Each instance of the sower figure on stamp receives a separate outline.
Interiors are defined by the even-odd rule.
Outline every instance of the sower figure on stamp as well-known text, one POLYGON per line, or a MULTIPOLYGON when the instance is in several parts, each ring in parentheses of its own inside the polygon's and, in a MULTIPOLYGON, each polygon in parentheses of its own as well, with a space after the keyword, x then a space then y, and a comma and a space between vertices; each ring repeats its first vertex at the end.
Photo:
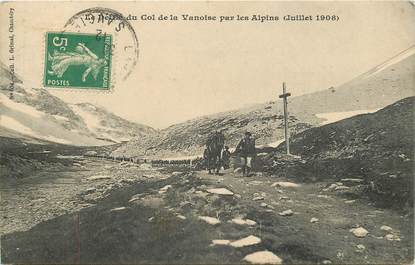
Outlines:
POLYGON ((76 66, 82 65, 86 67, 86 69, 82 75, 82 81, 85 82, 88 75, 91 73, 95 81, 102 67, 106 65, 106 61, 102 58, 98 58, 96 54, 95 54, 82 43, 78 43, 76 47, 74 52, 65 52, 55 51, 52 55, 48 53, 48 60, 51 61, 51 70, 47 70, 50 75, 55 75, 60 78, 62 77, 69 67, 71 66, 78 65, 76 66))
POLYGON ((252 161, 256 154, 255 144, 255 140, 250 132, 246 132, 244 137, 238 144, 235 152, 240 155, 241 159, 242 169, 243 176, 250 176, 250 175, 252 168, 252 161))

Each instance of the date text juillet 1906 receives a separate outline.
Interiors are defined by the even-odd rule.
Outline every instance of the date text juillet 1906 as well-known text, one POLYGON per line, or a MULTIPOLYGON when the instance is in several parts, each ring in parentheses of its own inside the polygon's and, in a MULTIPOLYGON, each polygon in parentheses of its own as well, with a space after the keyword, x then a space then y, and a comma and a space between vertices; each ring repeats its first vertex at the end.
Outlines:
POLYGON ((273 15, 263 15, 257 14, 249 16, 241 15, 223 15, 219 16, 211 15, 195 15, 183 14, 179 16, 177 15, 167 15, 145 14, 138 16, 129 14, 129 15, 121 17, 116 15, 110 14, 106 14, 102 13, 96 16, 90 14, 86 14, 85 20, 101 22, 117 20, 123 19, 128 20, 154 21, 156 20, 160 21, 167 20, 198 21, 217 21, 221 22, 232 21, 249 21, 264 22, 281 21, 279 20, 288 21, 338 21, 339 17, 336 15, 291 15, 285 15, 281 17, 273 15))

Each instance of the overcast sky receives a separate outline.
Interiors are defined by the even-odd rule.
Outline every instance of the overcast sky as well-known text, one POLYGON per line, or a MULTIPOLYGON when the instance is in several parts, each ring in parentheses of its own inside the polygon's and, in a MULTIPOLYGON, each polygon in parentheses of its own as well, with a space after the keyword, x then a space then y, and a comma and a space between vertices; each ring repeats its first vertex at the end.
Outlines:
MULTIPOLYGON (((108 3, 104 5, 126 14, 130 13, 140 15, 145 13, 229 15, 240 14, 251 16, 255 14, 265 14, 281 16, 288 14, 337 14, 341 20, 335 23, 301 22, 247 22, 218 23, 192 22, 150 22, 136 21, 132 22, 139 39, 140 47, 139 61, 129 78, 123 82, 117 78, 114 93, 63 92, 54 90, 53 94, 71 103, 88 102, 102 106, 127 119, 160 128, 198 116, 238 108, 248 104, 265 102, 276 99, 283 81, 287 83, 289 91, 295 96, 340 85, 415 44, 415 8, 407 2, 320 2, 304 3, 271 2, 219 3, 209 2, 201 3, 191 2, 187 3, 145 2, 140 4, 128 3, 120 4, 108 3)), ((39 16, 34 16, 31 5, 24 3, 17 10, 20 17, 29 16, 18 27, 32 27, 35 32, 58 30, 63 26, 70 15, 98 4, 71 4, 67 2, 65 8, 57 4, 47 3, 39 16)), ((17 37, 18 47, 30 46, 35 48, 20 55, 16 71, 30 84, 40 85, 43 68, 43 58, 42 33, 17 37)))

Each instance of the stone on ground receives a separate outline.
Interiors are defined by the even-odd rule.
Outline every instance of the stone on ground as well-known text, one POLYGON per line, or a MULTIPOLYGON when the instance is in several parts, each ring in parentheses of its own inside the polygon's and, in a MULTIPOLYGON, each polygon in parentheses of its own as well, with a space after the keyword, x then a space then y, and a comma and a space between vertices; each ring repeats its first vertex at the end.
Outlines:
POLYGON ((360 178, 343 178, 345 179, 341 179, 341 182, 347 185, 347 184, 350 185, 363 183, 364 180, 360 178))
POLYGON ((239 240, 234 241, 230 243, 230 246, 237 248, 254 245, 259 244, 261 241, 261 239, 255 236, 251 235, 250 236, 243 238, 239 240))
POLYGON ((167 185, 163 187, 159 190, 159 194, 166 193, 171 187, 172 189, 172 185, 167 185))
POLYGON ((255 201, 264 200, 264 197, 262 196, 256 196, 251 200, 255 201))
POLYGON ((242 169, 240 168, 236 168, 236 170, 235 168, 233 172, 236 173, 241 173, 242 171, 242 169))
POLYGON ((290 208, 289 210, 285 210, 285 211, 279 213, 279 215, 284 216, 290 216, 294 214, 294 213, 290 208))
POLYGON ((96 191, 96 188, 94 187, 90 187, 92 188, 87 188, 86 191, 86 193, 91 193, 96 191))
POLYGON ((138 200, 142 198, 140 197, 143 197, 143 194, 139 193, 137 194, 136 194, 130 197, 132 198, 127 202, 133 202, 138 200))
POLYGON ((357 200, 347 200, 345 201, 344 202, 344 203, 349 204, 351 204, 355 202, 357 200))
POLYGON ((121 211, 127 209, 126 207, 116 207, 118 208, 114 208, 110 210, 111 212, 116 211, 121 211))
POLYGON ((176 172, 172 172, 171 175, 172 177, 179 176, 185 173, 178 171, 174 171, 176 172))
POLYGON ((231 191, 225 188, 214 188, 212 189, 207 189, 207 192, 214 194, 225 195, 231 195, 231 196, 235 194, 231 191))
POLYGON ((217 239, 219 240, 212 240, 212 242, 211 246, 220 245, 228 245, 232 242, 229 240, 217 239))
POLYGON ((253 226, 257 224, 255 221, 249 219, 235 218, 231 220, 232 223, 240 225, 244 225, 253 226))
POLYGON ((390 231, 394 230, 390 227, 385 225, 382 225, 380 228, 381 230, 390 232, 390 231))
POLYGON ((319 221, 319 219, 314 217, 310 219, 311 224, 312 223, 315 223, 319 221))
POLYGON ((260 185, 264 183, 261 181, 253 180, 255 181, 250 181, 249 184, 252 185, 260 185))
POLYGON ((259 251, 246 255, 243 260, 253 264, 282 264, 282 259, 273 253, 269 251, 259 251))
POLYGON ((364 245, 360 244, 356 245, 356 248, 361 251, 365 250, 366 248, 364 245))
POLYGON ((275 182, 270 186, 273 187, 282 187, 293 188, 298 187, 301 185, 291 182, 281 181, 279 182, 275 182))
POLYGON ((86 179, 90 181, 96 180, 111 179, 111 177, 107 175, 93 175, 95 176, 91 176, 86 179))
POLYGON ((214 225, 219 224, 220 222, 220 220, 216 218, 207 216, 199 216, 199 219, 204 221, 209 224, 214 225))
POLYGON ((341 185, 343 186, 338 186, 334 188, 335 191, 342 190, 346 190, 350 188, 346 186, 341 185))
POLYGON ((369 232, 365 229, 362 227, 357 227, 359 228, 355 228, 348 230, 351 232, 357 237, 361 238, 366 237, 366 236, 369 232))
POLYGON ((182 215, 178 214, 180 215, 177 215, 178 218, 182 220, 186 220, 186 217, 182 215))
POLYGON ((391 234, 387 234, 386 236, 385 234, 385 239, 389 241, 400 241, 401 239, 396 235, 391 234))
POLYGON ((332 184, 326 188, 323 189, 323 191, 329 191, 334 189, 338 186, 337 185, 333 183, 334 184, 332 184))

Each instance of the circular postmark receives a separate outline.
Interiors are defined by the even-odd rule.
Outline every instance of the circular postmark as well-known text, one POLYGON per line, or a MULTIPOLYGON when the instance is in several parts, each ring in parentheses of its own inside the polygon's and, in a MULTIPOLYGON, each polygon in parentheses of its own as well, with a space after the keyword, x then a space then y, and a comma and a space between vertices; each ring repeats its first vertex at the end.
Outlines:
POLYGON ((116 69, 113 69, 115 75, 122 80, 126 80, 132 72, 137 63, 139 55, 139 42, 135 30, 126 18, 119 12, 109 8, 95 7, 83 10, 75 14, 68 20, 64 26, 64 31, 72 32, 96 34, 96 39, 104 38, 108 35, 112 35, 112 54, 116 59, 116 69))

